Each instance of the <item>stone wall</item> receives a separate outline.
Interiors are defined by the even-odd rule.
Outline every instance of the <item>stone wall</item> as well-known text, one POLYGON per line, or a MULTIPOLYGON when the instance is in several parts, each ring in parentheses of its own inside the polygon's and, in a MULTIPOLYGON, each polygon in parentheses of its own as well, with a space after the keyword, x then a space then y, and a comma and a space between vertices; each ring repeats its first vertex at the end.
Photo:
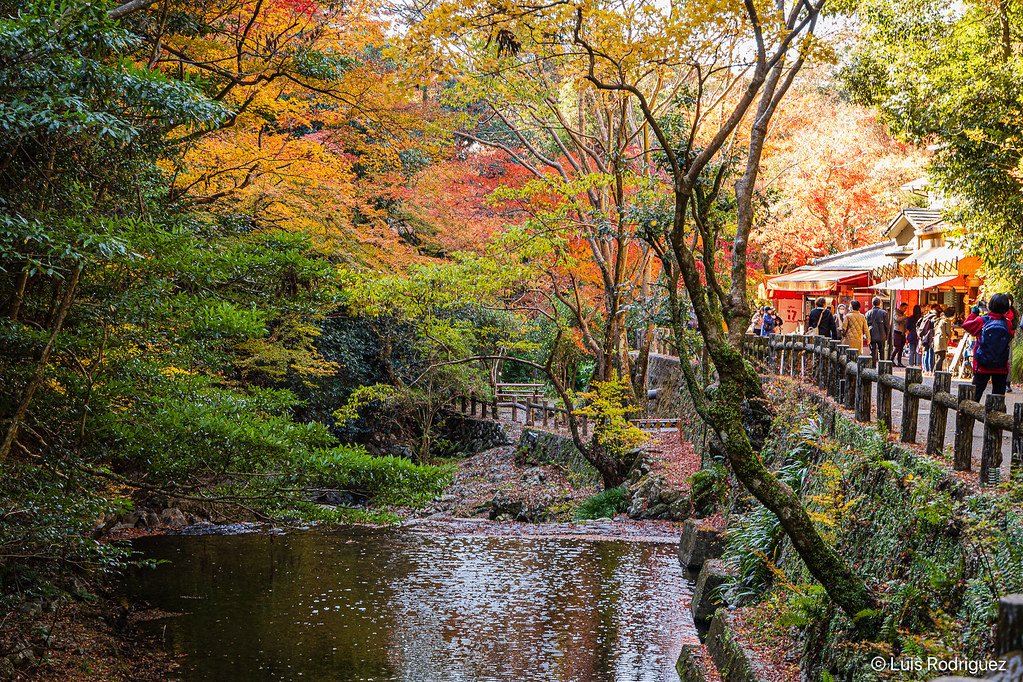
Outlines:
POLYGON ((599 480, 599 476, 595 469, 584 457, 569 437, 531 428, 524 428, 519 439, 516 451, 516 463, 520 465, 532 464, 537 465, 551 463, 567 468, 578 474, 591 477, 595 480, 599 480))
MULTIPOLYGON (((668 419, 681 418, 683 422, 682 437, 695 445, 699 451, 703 451, 706 437, 704 424, 695 410, 677 357, 658 355, 652 355, 649 362, 648 375, 648 397, 647 413, 650 418, 659 418, 668 419)), ((692 365, 697 376, 701 376, 702 368, 695 361, 692 365)))
POLYGON ((452 412, 446 415, 441 430, 442 437, 448 440, 460 452, 466 455, 472 455, 493 448, 512 444, 510 425, 489 420, 477 419, 452 412))

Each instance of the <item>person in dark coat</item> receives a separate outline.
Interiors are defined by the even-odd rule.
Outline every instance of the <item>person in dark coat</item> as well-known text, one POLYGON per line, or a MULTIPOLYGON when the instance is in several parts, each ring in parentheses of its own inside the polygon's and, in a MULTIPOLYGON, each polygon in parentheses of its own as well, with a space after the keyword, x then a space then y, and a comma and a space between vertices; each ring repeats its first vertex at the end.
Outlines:
POLYGON ((807 324, 807 332, 837 340, 839 338, 834 316, 830 310, 826 306, 826 300, 822 297, 817 299, 815 309, 809 314, 807 324))
POLYGON ((882 308, 882 302, 880 297, 873 297, 872 306, 865 316, 870 329, 870 351, 874 364, 885 357, 885 352, 888 341, 891 337, 892 329, 889 313, 882 308))
POLYGON ((912 313, 907 322, 906 335, 906 342, 910 350, 908 366, 915 367, 920 365, 921 359, 921 355, 919 351, 919 336, 917 326, 922 316, 922 309, 920 305, 914 305, 912 313))

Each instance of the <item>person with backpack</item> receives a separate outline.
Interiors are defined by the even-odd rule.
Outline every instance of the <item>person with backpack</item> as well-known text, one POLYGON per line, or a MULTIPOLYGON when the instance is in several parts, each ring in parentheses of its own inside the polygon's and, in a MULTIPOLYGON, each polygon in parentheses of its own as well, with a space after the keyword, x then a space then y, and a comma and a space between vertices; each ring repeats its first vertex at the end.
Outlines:
POLYGON ((910 351, 908 365, 914 367, 920 365, 919 337, 917 326, 922 316, 922 310, 920 305, 914 305, 912 313, 907 321, 906 330, 906 341, 910 351))
MULTIPOLYGON (((1012 294, 1007 294, 1009 302, 1010 308, 1006 318, 1014 335, 1019 322, 1019 316, 1014 304, 1014 299, 1012 294)), ((1009 362, 1007 370, 1006 387, 1006 393, 1013 393, 1011 385, 1013 372, 1013 362, 1011 349, 1010 347, 1009 362)))
POLYGON ((807 324, 807 334, 813 334, 823 336, 830 339, 838 339, 837 329, 834 317, 830 310, 826 306, 826 301, 822 296, 816 300, 816 307, 811 312, 808 317, 807 324))
POLYGON ((963 324, 963 329, 975 337, 972 362, 974 373, 975 401, 980 402, 987 385, 991 382, 993 394, 1004 396, 1009 363, 1009 351, 1014 331, 1007 317, 1011 307, 1007 294, 998 293, 992 296, 987 305, 988 313, 982 316, 980 306, 976 304, 963 324))
POLYGON ((934 363, 933 346, 934 327, 937 317, 936 306, 932 306, 920 321, 918 325, 918 332, 920 348, 922 356, 922 367, 925 372, 929 372, 933 370, 934 363))
POLYGON ((881 297, 873 297, 872 306, 865 316, 870 329, 870 352, 875 366, 879 360, 884 359, 887 342, 892 334, 892 329, 889 314, 881 306, 881 297))

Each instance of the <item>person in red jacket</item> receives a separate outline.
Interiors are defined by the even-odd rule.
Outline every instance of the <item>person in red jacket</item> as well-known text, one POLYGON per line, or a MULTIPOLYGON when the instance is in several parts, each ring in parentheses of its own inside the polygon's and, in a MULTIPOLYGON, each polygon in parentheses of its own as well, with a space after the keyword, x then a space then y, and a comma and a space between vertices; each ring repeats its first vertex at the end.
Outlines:
POLYGON ((995 294, 989 301, 987 315, 981 315, 980 306, 974 306, 970 314, 961 326, 974 337, 973 358, 975 400, 979 402, 989 382, 992 384, 992 393, 1004 395, 1008 373, 1009 350, 1014 331, 1014 320, 1010 319, 1010 304, 1008 296, 1004 294, 995 294))
MULTIPOLYGON (((1006 315, 1013 338, 1019 322, 1019 317, 1014 302, 1013 294, 1007 294, 1010 307, 1009 311, 1006 315)), ((1007 374, 1006 387, 1006 393, 1012 393, 1011 383, 1012 385, 1013 368, 1012 351, 1010 350, 1007 374)))

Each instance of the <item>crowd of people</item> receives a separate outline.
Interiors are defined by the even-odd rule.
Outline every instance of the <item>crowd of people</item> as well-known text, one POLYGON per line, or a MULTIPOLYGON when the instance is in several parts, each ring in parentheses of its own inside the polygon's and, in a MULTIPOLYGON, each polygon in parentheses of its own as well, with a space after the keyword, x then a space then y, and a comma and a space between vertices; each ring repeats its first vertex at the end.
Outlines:
MULTIPOLYGON (((896 367, 920 366, 927 375, 945 369, 954 328, 958 326, 973 336, 973 342, 967 351, 972 367, 976 401, 980 400, 989 383, 994 394, 1011 393, 1011 345, 1019 320, 1011 294, 997 293, 987 303, 980 301, 973 305, 967 317, 957 319, 954 308, 933 304, 924 312, 922 305, 915 305, 910 312, 908 303, 902 302, 890 316, 879 297, 874 297, 866 313, 861 312, 861 303, 857 300, 839 304, 833 313, 825 298, 818 298, 815 307, 806 319, 805 334, 820 335, 837 340, 863 354, 870 354, 875 364, 882 359, 891 360, 896 367)), ((781 323, 776 310, 770 306, 762 306, 755 311, 748 331, 758 335, 769 335, 780 331, 781 323)))

